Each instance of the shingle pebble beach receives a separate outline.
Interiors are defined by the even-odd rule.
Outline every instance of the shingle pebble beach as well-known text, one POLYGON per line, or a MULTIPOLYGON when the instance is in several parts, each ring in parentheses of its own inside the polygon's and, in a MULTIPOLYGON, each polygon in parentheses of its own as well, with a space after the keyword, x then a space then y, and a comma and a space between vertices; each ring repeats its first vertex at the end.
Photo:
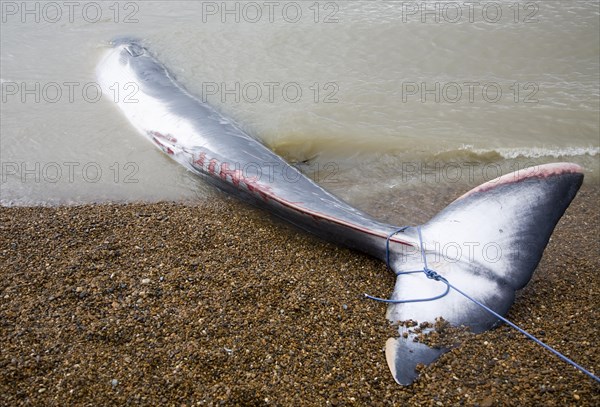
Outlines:
MULTIPOLYGON (((197 203, 111 204, 55 207, 0 207, 0 405, 187 405, 320 405, 529 406, 600 405, 600 385, 505 325, 478 335, 467 335, 461 344, 421 371, 421 377, 409 387, 397 386, 388 369, 383 351, 386 339, 399 333, 385 318, 386 305, 364 299, 363 294, 390 295, 396 278, 382 263, 365 255, 320 240, 283 223, 267 213, 223 196, 215 200, 197 203)), ((600 309, 599 186, 586 183, 558 225, 531 282, 519 293, 507 317, 597 375, 600 371, 598 340, 600 309)), ((450 196, 427 209, 429 217, 454 199, 450 196)))

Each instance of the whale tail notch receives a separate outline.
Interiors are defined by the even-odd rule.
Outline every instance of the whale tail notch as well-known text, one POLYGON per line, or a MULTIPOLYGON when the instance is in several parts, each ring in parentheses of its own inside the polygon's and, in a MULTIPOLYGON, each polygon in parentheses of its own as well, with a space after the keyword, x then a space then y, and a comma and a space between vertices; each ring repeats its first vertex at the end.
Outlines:
MULTIPOLYGON (((530 279, 542 256, 544 250, 557 223, 576 194, 583 180, 582 168, 574 164, 558 163, 538 166, 505 175, 473 189, 456 200, 421 227, 421 247, 397 257, 392 267, 398 275, 392 299, 397 301, 415 299, 415 293, 424 298, 436 297, 445 291, 445 284, 427 278, 425 273, 402 274, 402 272, 423 269, 423 255, 430 269, 434 270, 452 284, 501 315, 505 314, 514 301, 515 291, 523 287, 530 279)), ((434 300, 421 302, 393 303, 388 306, 387 318, 393 322, 410 320, 431 323, 441 316, 453 326, 465 326, 476 332, 487 330, 499 323, 497 318, 453 289, 446 295, 434 300)), ((386 344, 386 359, 396 381, 404 386, 412 383, 418 374, 415 369, 418 364, 430 364, 448 349, 435 349, 416 341, 416 333, 404 331, 403 337, 389 339, 386 344)))

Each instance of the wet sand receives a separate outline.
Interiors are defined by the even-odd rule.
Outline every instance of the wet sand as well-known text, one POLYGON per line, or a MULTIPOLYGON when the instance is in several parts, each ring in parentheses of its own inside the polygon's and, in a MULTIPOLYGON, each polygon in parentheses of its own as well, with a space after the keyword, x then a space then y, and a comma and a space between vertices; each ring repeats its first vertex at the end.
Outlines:
MULTIPOLYGON (((466 338, 462 344, 422 371, 421 378, 408 388, 397 385, 390 376, 383 351, 386 339, 397 334, 385 319, 385 305, 363 299, 363 293, 390 295, 395 277, 379 262, 361 254, 319 240, 230 198, 197 204, 112 204, 49 208, 0 208, 0 405, 18 405, 304 405, 600 405, 600 385, 506 326, 466 338)), ((600 187, 585 185, 559 224, 532 281, 519 294, 507 317, 598 375, 600 371, 598 340, 600 308, 599 210, 600 187)), ((456 191, 419 210, 432 215, 463 191, 456 191)))

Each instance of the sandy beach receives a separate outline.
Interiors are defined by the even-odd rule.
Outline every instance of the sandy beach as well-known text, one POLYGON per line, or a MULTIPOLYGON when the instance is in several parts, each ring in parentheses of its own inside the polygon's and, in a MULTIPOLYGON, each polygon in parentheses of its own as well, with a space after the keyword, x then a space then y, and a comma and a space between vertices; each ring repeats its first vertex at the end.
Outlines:
MULTIPOLYGON (((324 242, 284 224, 267 213, 224 197, 203 203, 111 204, 47 208, 0 208, 0 405, 295 405, 477 405, 481 406, 512 405, 600 405, 600 385, 506 326, 466 338, 462 344, 422 371, 421 379, 406 388, 396 384, 388 370, 383 350, 386 339, 398 333, 385 319, 385 305, 364 299, 362 293, 389 296, 395 279, 383 264, 362 254, 324 242)), ((598 340, 600 309, 599 210, 600 188, 590 183, 584 185, 558 226, 531 283, 519 293, 507 317, 588 369, 600 374, 598 340)), ((456 191, 419 210, 431 216, 462 192, 456 191)))

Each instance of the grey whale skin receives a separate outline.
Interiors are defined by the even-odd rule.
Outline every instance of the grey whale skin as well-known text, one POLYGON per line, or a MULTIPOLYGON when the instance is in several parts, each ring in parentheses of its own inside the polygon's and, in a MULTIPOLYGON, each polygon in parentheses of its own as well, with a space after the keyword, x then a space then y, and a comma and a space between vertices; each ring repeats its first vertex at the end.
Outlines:
MULTIPOLYGON (((353 248, 385 261, 387 236, 398 230, 398 226, 383 223, 356 209, 329 193, 208 105, 186 91, 166 68, 137 40, 122 39, 113 41, 98 65, 96 73, 103 91, 108 95, 115 84, 136 84, 135 102, 115 101, 134 127, 173 159, 219 188, 255 205, 266 209, 301 228, 327 240, 353 248), (259 168, 270 170, 269 178, 260 176, 259 168), (256 168, 255 174, 247 168, 256 168)), ((414 227, 390 237, 390 266, 395 273, 423 269, 421 241, 429 266, 453 284, 503 316, 514 301, 515 291, 527 284, 539 262, 555 226, 576 194, 583 180, 582 169, 574 163, 555 163, 530 168, 506 175, 475 188, 454 201, 421 228, 422 242, 414 227), (452 256, 439 249, 454 246, 469 248, 468 253, 452 256)), ((433 322, 438 316, 455 326, 465 325, 477 333, 494 327, 498 320, 451 289, 445 297, 432 301, 388 305, 386 317, 391 321, 433 322)), ((416 364, 430 364, 448 349, 435 349, 413 341, 414 334, 409 332, 408 337, 389 338, 386 344, 386 359, 395 380, 402 385, 411 384, 417 376, 416 364)), ((429 279, 422 273, 398 275, 391 299, 396 300, 434 297, 446 290, 444 285, 429 279)))

